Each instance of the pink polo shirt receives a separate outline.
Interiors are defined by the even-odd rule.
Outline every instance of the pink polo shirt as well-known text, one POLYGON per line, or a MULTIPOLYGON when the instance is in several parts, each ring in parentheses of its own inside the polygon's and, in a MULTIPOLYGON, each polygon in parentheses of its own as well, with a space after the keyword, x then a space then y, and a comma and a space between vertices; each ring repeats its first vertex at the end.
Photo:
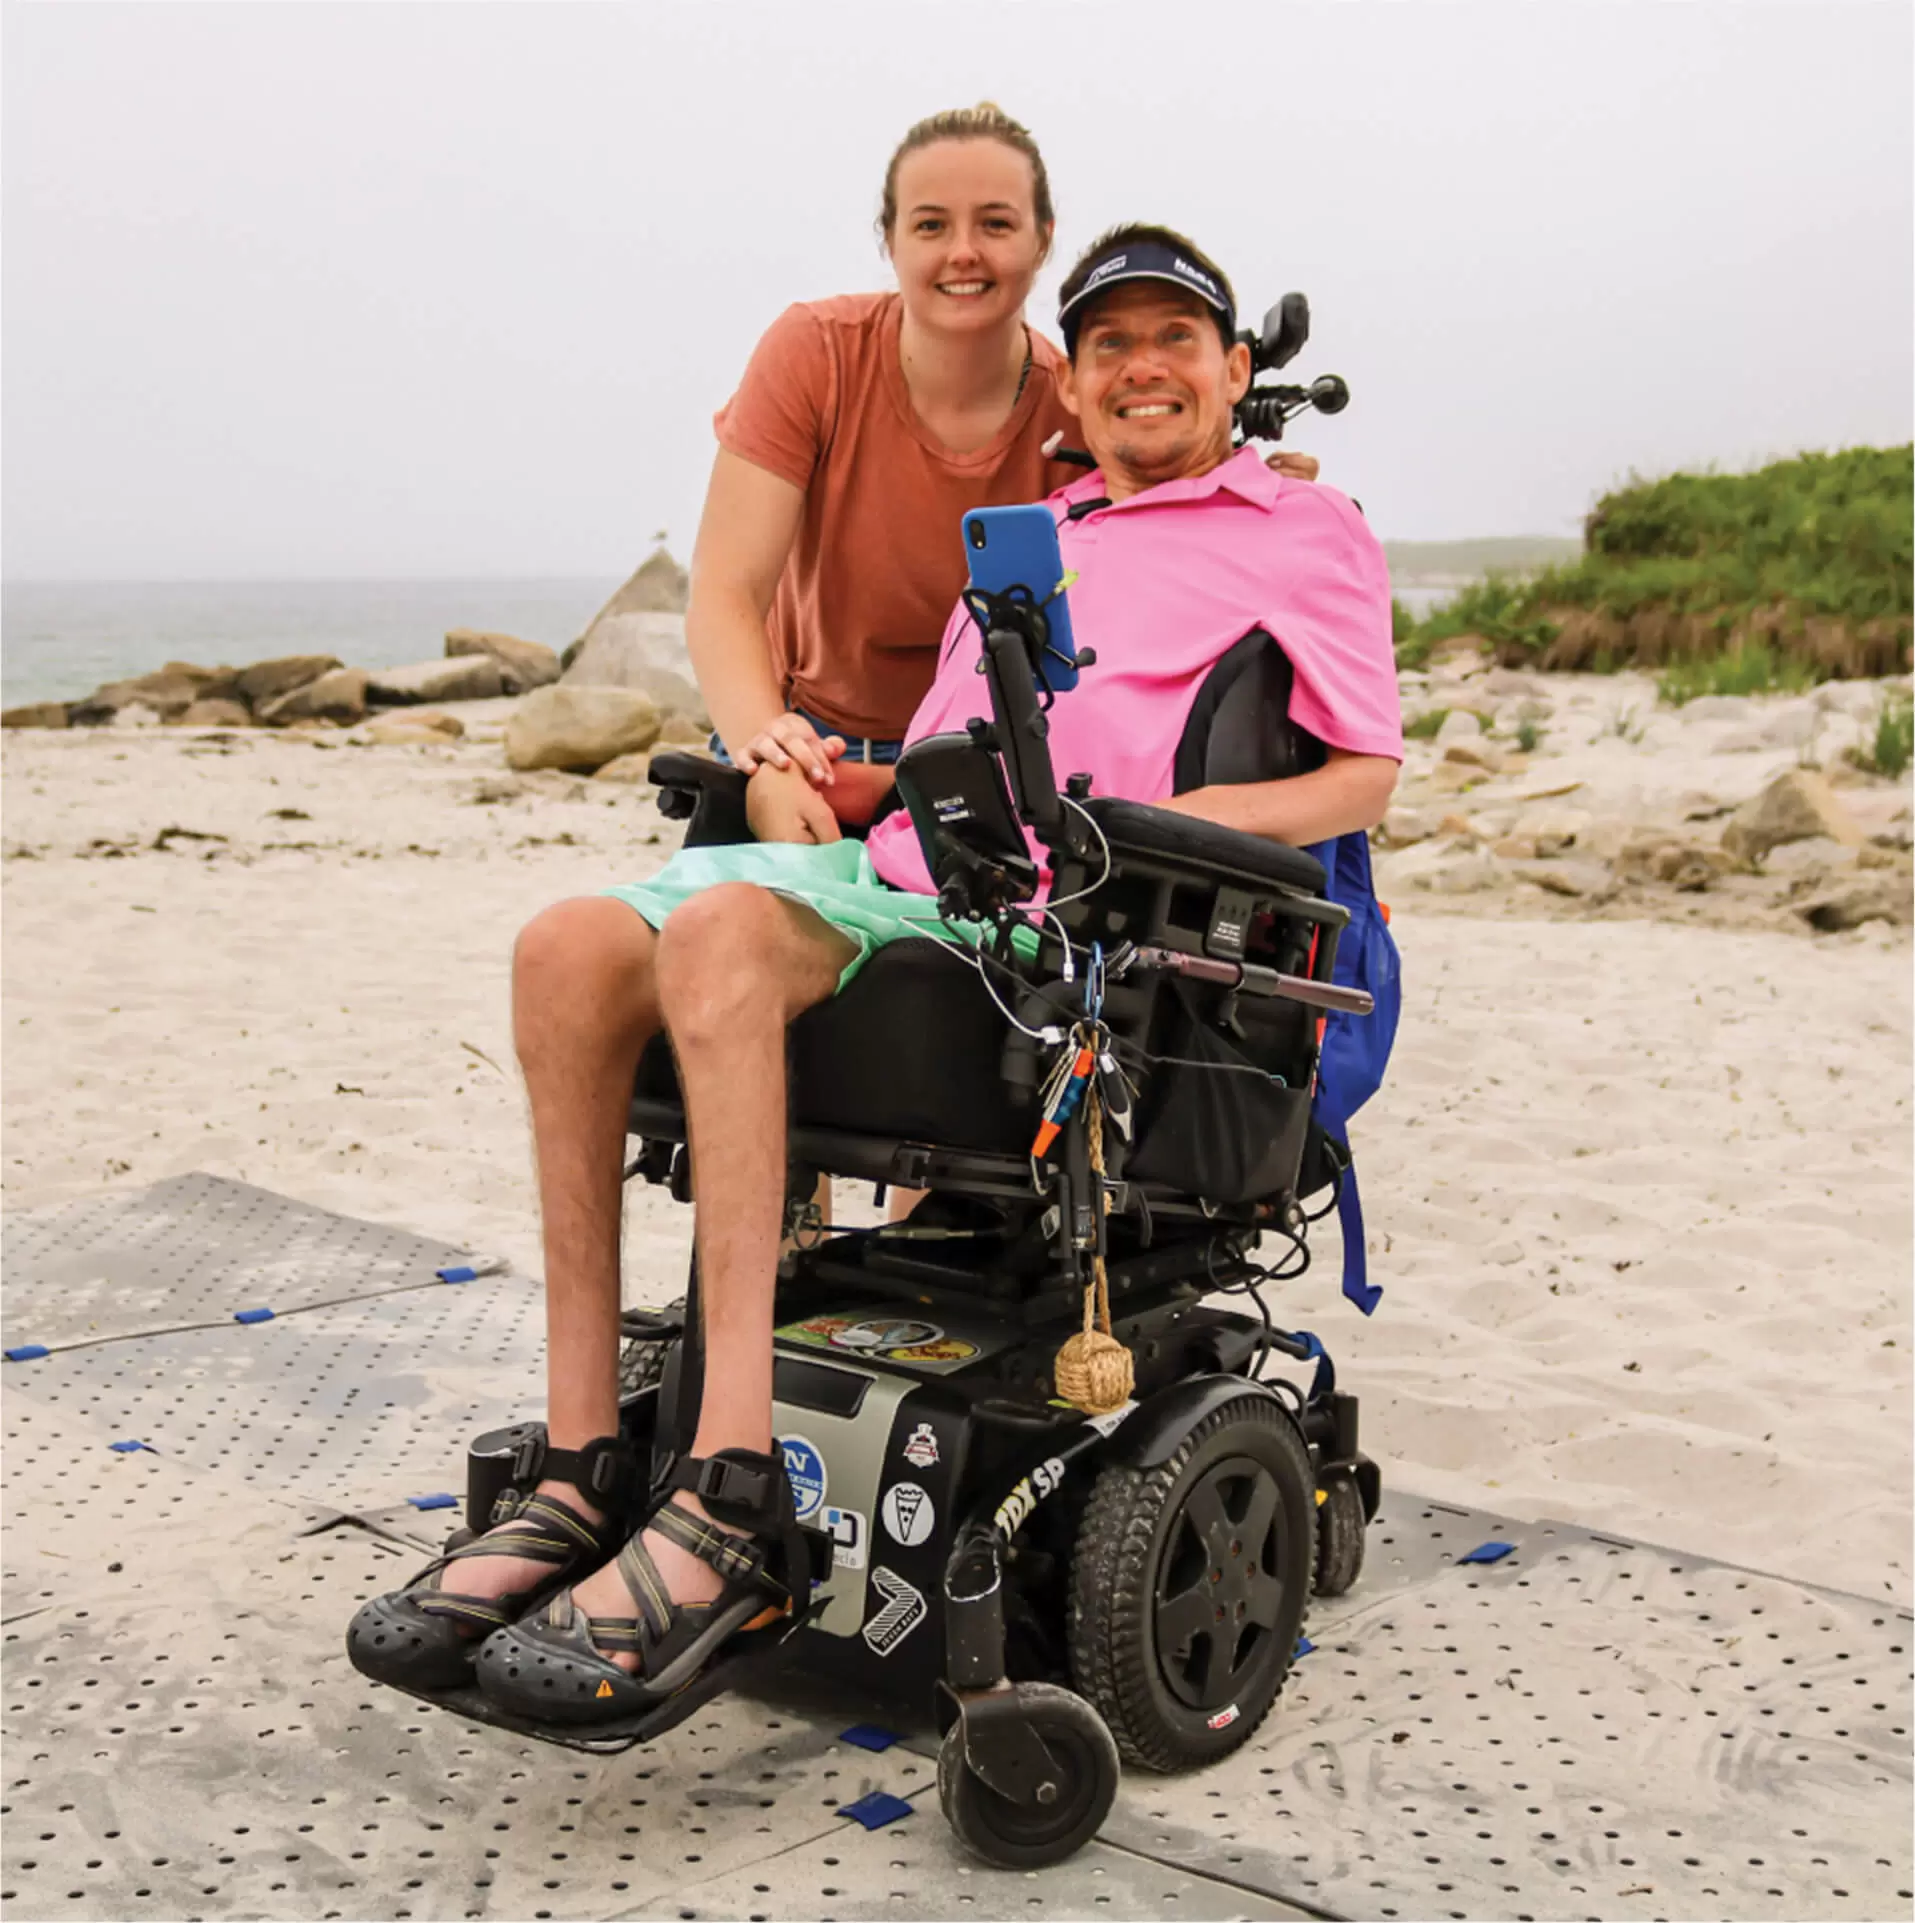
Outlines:
MULTIPOLYGON (((1387 570, 1380 546, 1353 503, 1330 488, 1278 476, 1248 447, 1202 476, 1170 482, 1069 522, 1064 511, 1106 491, 1101 474, 1090 474, 1051 495, 1064 563, 1079 574, 1069 591, 1074 637, 1098 658, 1050 710, 1050 748, 1060 787, 1069 773, 1090 772, 1095 793, 1151 803, 1172 795, 1175 752, 1208 670, 1245 634, 1260 626, 1282 646, 1294 670, 1290 717, 1330 747, 1402 760, 1403 744, 1387 570)), ((905 741, 963 729, 969 719, 990 714, 987 681, 975 671, 982 638, 961 602, 943 632, 937 677, 911 721, 905 741)), ((908 815, 900 809, 873 828, 867 846, 877 873, 896 887, 935 893, 908 815)))

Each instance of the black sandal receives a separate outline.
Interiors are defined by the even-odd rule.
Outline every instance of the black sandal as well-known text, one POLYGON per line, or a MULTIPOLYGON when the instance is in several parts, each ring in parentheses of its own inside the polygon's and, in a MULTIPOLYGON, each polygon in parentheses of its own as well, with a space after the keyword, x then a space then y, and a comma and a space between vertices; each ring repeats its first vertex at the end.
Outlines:
POLYGON ((575 1451, 551 1447, 541 1431, 524 1439, 513 1469, 514 1490, 500 1500, 485 1534, 455 1536, 449 1549, 400 1589, 366 1602, 355 1615, 347 1633, 348 1654, 356 1669, 373 1679, 410 1690, 444 1690, 471 1683, 474 1659, 486 1636, 602 1565, 625 1533, 642 1485, 633 1447, 621 1438, 600 1438, 575 1451), (469 1558, 510 1555, 550 1566, 550 1573, 526 1591, 491 1599, 462 1595, 439 1584, 442 1573, 469 1558), (594 1523, 560 1498, 530 1493, 545 1476, 562 1478, 605 1508, 605 1520, 594 1523))
POLYGON ((572 1725, 620 1722, 645 1712, 696 1680, 719 1651, 739 1638, 784 1630, 797 1598, 809 1599, 810 1554, 795 1518, 793 1498, 781 1456, 728 1448, 709 1458, 682 1458, 670 1478, 669 1491, 692 1490, 715 1519, 751 1532, 736 1536, 666 1500, 621 1549, 615 1561, 638 1614, 592 1618, 576 1605, 569 1589, 487 1638, 474 1666, 479 1687, 495 1707, 531 1721, 572 1725), (726 1585, 717 1599, 705 1604, 675 1603, 640 1538, 649 1526, 722 1574, 726 1585), (638 1652, 641 1672, 627 1675, 604 1652, 638 1652))

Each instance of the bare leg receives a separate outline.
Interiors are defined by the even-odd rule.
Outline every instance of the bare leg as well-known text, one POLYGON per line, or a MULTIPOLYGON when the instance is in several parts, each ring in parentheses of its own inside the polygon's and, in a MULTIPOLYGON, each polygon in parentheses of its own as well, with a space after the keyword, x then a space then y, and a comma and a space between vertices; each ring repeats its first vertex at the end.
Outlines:
MULTIPOLYGON (((810 910, 747 883, 712 888, 675 910, 659 940, 656 976, 660 1008, 677 1053, 692 1145, 705 1342, 705 1383, 694 1453, 703 1456, 731 1446, 767 1453, 771 1447, 773 1302, 786 1182, 785 1029, 799 1013, 831 996, 854 947, 810 910)), ((649 1530, 644 1542, 675 1600, 708 1601, 723 1587, 716 1571, 649 1530)), ((629 1614, 630 1603, 617 1570, 606 1570, 577 1587, 575 1596, 586 1613, 629 1614)), ((695 1498, 680 1496, 687 1509, 700 1510, 695 1498)))
MULTIPOLYGON (((542 913, 522 931, 514 956, 514 1030, 531 1112, 545 1256, 549 1439, 557 1447, 576 1448, 618 1430, 617 1378, 622 1165, 627 1113, 639 1053, 660 1025, 655 966, 659 938, 628 904, 600 896, 563 902, 542 913)), ((453 1583, 457 1593, 491 1598, 523 1591, 549 1572, 528 1560, 490 1556, 462 1562, 453 1583)), ((596 1522, 603 1512, 569 1484, 549 1479, 539 1486, 596 1522)))

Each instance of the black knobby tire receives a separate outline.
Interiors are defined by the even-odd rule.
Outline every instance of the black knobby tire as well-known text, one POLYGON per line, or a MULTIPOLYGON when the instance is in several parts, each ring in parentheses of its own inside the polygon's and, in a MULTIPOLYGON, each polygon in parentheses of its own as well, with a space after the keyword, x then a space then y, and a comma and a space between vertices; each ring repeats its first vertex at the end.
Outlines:
POLYGON ((1086 1697, 1100 1711, 1126 1761, 1165 1772, 1213 1762, 1245 1743, 1269 1711, 1294 1658, 1315 1563, 1315 1485, 1306 1447, 1287 1411, 1263 1395, 1245 1394, 1204 1416, 1163 1464, 1147 1470, 1108 1464, 1097 1477, 1078 1536, 1072 1571, 1069 1640, 1073 1676, 1086 1697))
POLYGON ((1316 1595, 1328 1598, 1343 1595, 1355 1584, 1363 1565, 1367 1521, 1361 1490, 1353 1474, 1333 1473, 1324 1484, 1324 1499, 1317 1509, 1317 1539, 1313 1588, 1316 1595))
MULTIPOLYGON (((635 1337, 624 1342, 619 1355, 618 1395, 621 1405, 662 1381, 669 1358, 678 1338, 657 1340, 635 1337)), ((682 1297, 669 1304, 663 1312, 684 1315, 685 1303, 682 1297)))
POLYGON ((1063 1861, 1096 1835, 1113 1804, 1121 1773, 1117 1748, 1107 1727, 1091 1705, 1070 1690, 1039 1681, 1015 1684, 1027 1718, 1059 1766, 1058 1796, 1050 1806, 1027 1808, 998 1793, 973 1773, 965 1759, 961 1725, 953 1723, 940 1748, 938 1774, 939 1801, 953 1830, 970 1849, 987 1862, 1006 1869, 1032 1870, 1063 1861))

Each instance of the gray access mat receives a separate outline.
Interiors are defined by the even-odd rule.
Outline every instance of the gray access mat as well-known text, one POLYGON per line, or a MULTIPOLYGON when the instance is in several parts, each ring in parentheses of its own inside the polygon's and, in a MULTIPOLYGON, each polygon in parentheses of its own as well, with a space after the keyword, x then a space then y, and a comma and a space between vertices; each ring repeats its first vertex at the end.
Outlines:
MULTIPOLYGON (((279 1222, 297 1219, 311 1297, 256 1327, 169 1314, 164 1296, 134 1305, 109 1336, 6 1367, 5 1703, 7 1777, 0 1902, 20 1917, 906 1916, 1872 1917, 1910 1912, 1909 1616, 1880 1604, 1557 1523, 1527 1523, 1387 1491, 1357 1589, 1311 1611, 1309 1642, 1274 1713, 1243 1751, 1185 1778, 1129 1774, 1102 1838, 1069 1864, 1019 1877, 969 1860, 938 1813, 932 1732, 910 1725, 880 1754, 841 1740, 874 1710, 794 1681, 765 1700, 720 1699, 653 1746, 597 1759, 473 1726, 366 1683, 345 1662, 342 1629, 359 1601, 412 1575, 454 1516, 415 1504, 459 1489, 466 1438, 540 1407, 542 1313, 537 1286, 512 1276, 436 1285, 437 1246, 267 1197, 279 1222), (869 1832, 839 1812, 873 1790, 904 1799, 912 1813, 869 1832), (1490 1542, 1508 1545, 1498 1561, 1463 1560, 1490 1542)), ((247 1268, 233 1214, 259 1192, 191 1177, 104 1221, 81 1206, 29 1218, 8 1249, 10 1297, 48 1305, 81 1256, 100 1273, 207 1273, 226 1249, 219 1303, 267 1288, 291 1305, 283 1245, 262 1234, 261 1267, 247 1268)))

